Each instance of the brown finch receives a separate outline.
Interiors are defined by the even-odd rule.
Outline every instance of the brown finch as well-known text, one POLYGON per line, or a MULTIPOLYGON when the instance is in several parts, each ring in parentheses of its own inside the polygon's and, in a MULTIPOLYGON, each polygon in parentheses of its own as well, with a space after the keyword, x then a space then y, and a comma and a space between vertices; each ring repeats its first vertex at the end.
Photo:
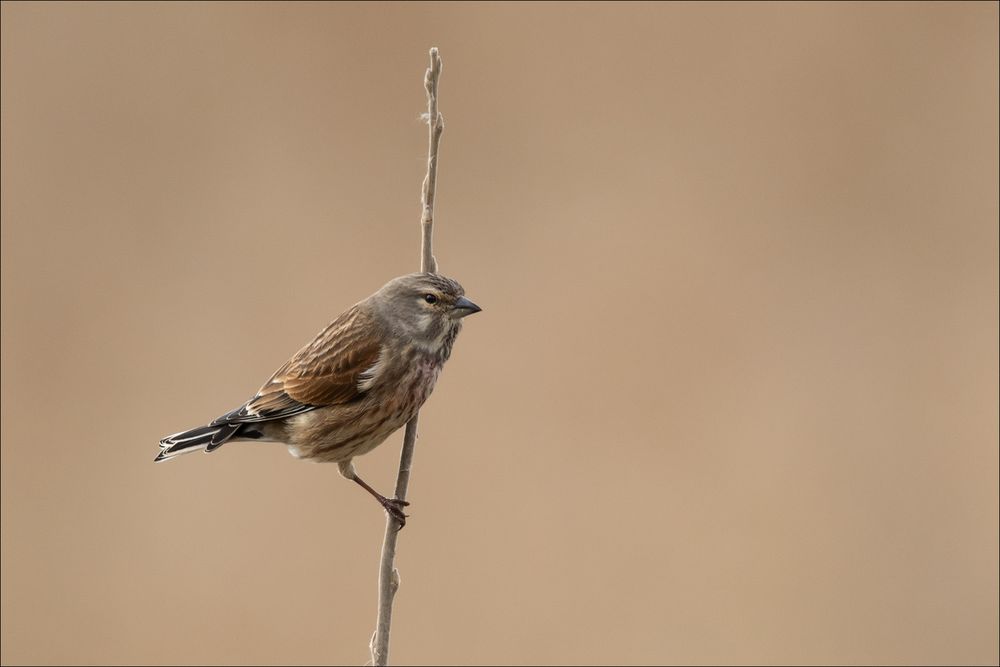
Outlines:
POLYGON ((431 393, 443 365, 449 357, 464 317, 482 310, 466 297, 458 282, 437 274, 417 273, 393 279, 375 293, 344 312, 279 368, 248 402, 207 425, 163 438, 157 462, 197 450, 213 451, 226 443, 251 440, 285 443, 295 457, 323 462, 337 462, 342 475, 368 490, 401 525, 406 522, 402 509, 407 503, 381 495, 358 476, 351 459, 374 449, 415 415, 431 393))

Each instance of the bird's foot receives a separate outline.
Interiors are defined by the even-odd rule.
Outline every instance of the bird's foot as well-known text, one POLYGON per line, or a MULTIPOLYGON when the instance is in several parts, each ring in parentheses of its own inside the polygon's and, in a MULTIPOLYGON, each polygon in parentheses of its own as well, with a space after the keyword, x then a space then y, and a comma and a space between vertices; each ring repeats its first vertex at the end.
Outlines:
POLYGON ((388 514, 399 523, 399 529, 405 527, 407 515, 403 513, 403 508, 411 504, 406 501, 393 498, 391 499, 382 497, 380 503, 388 514))

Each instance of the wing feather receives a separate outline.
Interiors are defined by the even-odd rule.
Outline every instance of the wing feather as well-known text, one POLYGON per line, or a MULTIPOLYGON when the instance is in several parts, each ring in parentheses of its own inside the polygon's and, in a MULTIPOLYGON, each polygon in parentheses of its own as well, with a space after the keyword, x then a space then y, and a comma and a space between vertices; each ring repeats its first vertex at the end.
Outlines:
POLYGON ((251 400, 240 408, 220 417, 213 423, 250 423, 279 419, 323 407, 349 403, 362 397, 371 385, 368 374, 379 360, 382 348, 378 328, 373 318, 356 306, 341 315, 276 371, 251 400))

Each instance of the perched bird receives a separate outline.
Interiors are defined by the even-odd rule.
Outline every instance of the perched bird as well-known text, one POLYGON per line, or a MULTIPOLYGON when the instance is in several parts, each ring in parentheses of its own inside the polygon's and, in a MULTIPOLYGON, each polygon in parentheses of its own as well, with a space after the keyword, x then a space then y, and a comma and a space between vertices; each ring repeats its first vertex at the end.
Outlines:
POLYGON ((337 462, 341 474, 364 488, 402 525, 406 522, 401 508, 409 503, 381 495, 358 476, 351 460, 372 450, 415 415, 432 391, 442 367, 450 355, 463 318, 482 309, 464 296, 462 285, 438 274, 418 273, 397 277, 338 317, 278 369, 248 402, 205 425, 161 439, 157 463, 196 450, 211 452, 229 442, 252 440, 285 443, 295 457, 322 462, 337 462))

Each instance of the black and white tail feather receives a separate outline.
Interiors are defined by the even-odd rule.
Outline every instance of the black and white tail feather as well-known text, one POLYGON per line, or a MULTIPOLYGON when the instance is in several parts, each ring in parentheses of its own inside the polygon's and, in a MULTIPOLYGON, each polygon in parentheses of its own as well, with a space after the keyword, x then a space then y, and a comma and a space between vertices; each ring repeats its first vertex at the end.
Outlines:
POLYGON ((180 455, 200 450, 211 452, 220 447, 227 442, 243 440, 256 440, 263 437, 263 433, 251 423, 230 421, 245 409, 245 407, 218 418, 208 425, 192 429, 171 435, 160 441, 161 450, 153 462, 158 462, 170 459, 180 455))
POLYGON ((167 460, 186 453, 201 450, 211 452, 230 441, 271 439, 264 434, 269 432, 269 424, 280 423, 289 417, 314 410, 319 406, 295 401, 283 391, 281 381, 274 378, 285 369, 281 368, 248 403, 219 417, 207 425, 171 435, 160 441, 161 450, 153 462, 167 460), (271 405, 261 407, 260 402, 271 400, 271 405))

